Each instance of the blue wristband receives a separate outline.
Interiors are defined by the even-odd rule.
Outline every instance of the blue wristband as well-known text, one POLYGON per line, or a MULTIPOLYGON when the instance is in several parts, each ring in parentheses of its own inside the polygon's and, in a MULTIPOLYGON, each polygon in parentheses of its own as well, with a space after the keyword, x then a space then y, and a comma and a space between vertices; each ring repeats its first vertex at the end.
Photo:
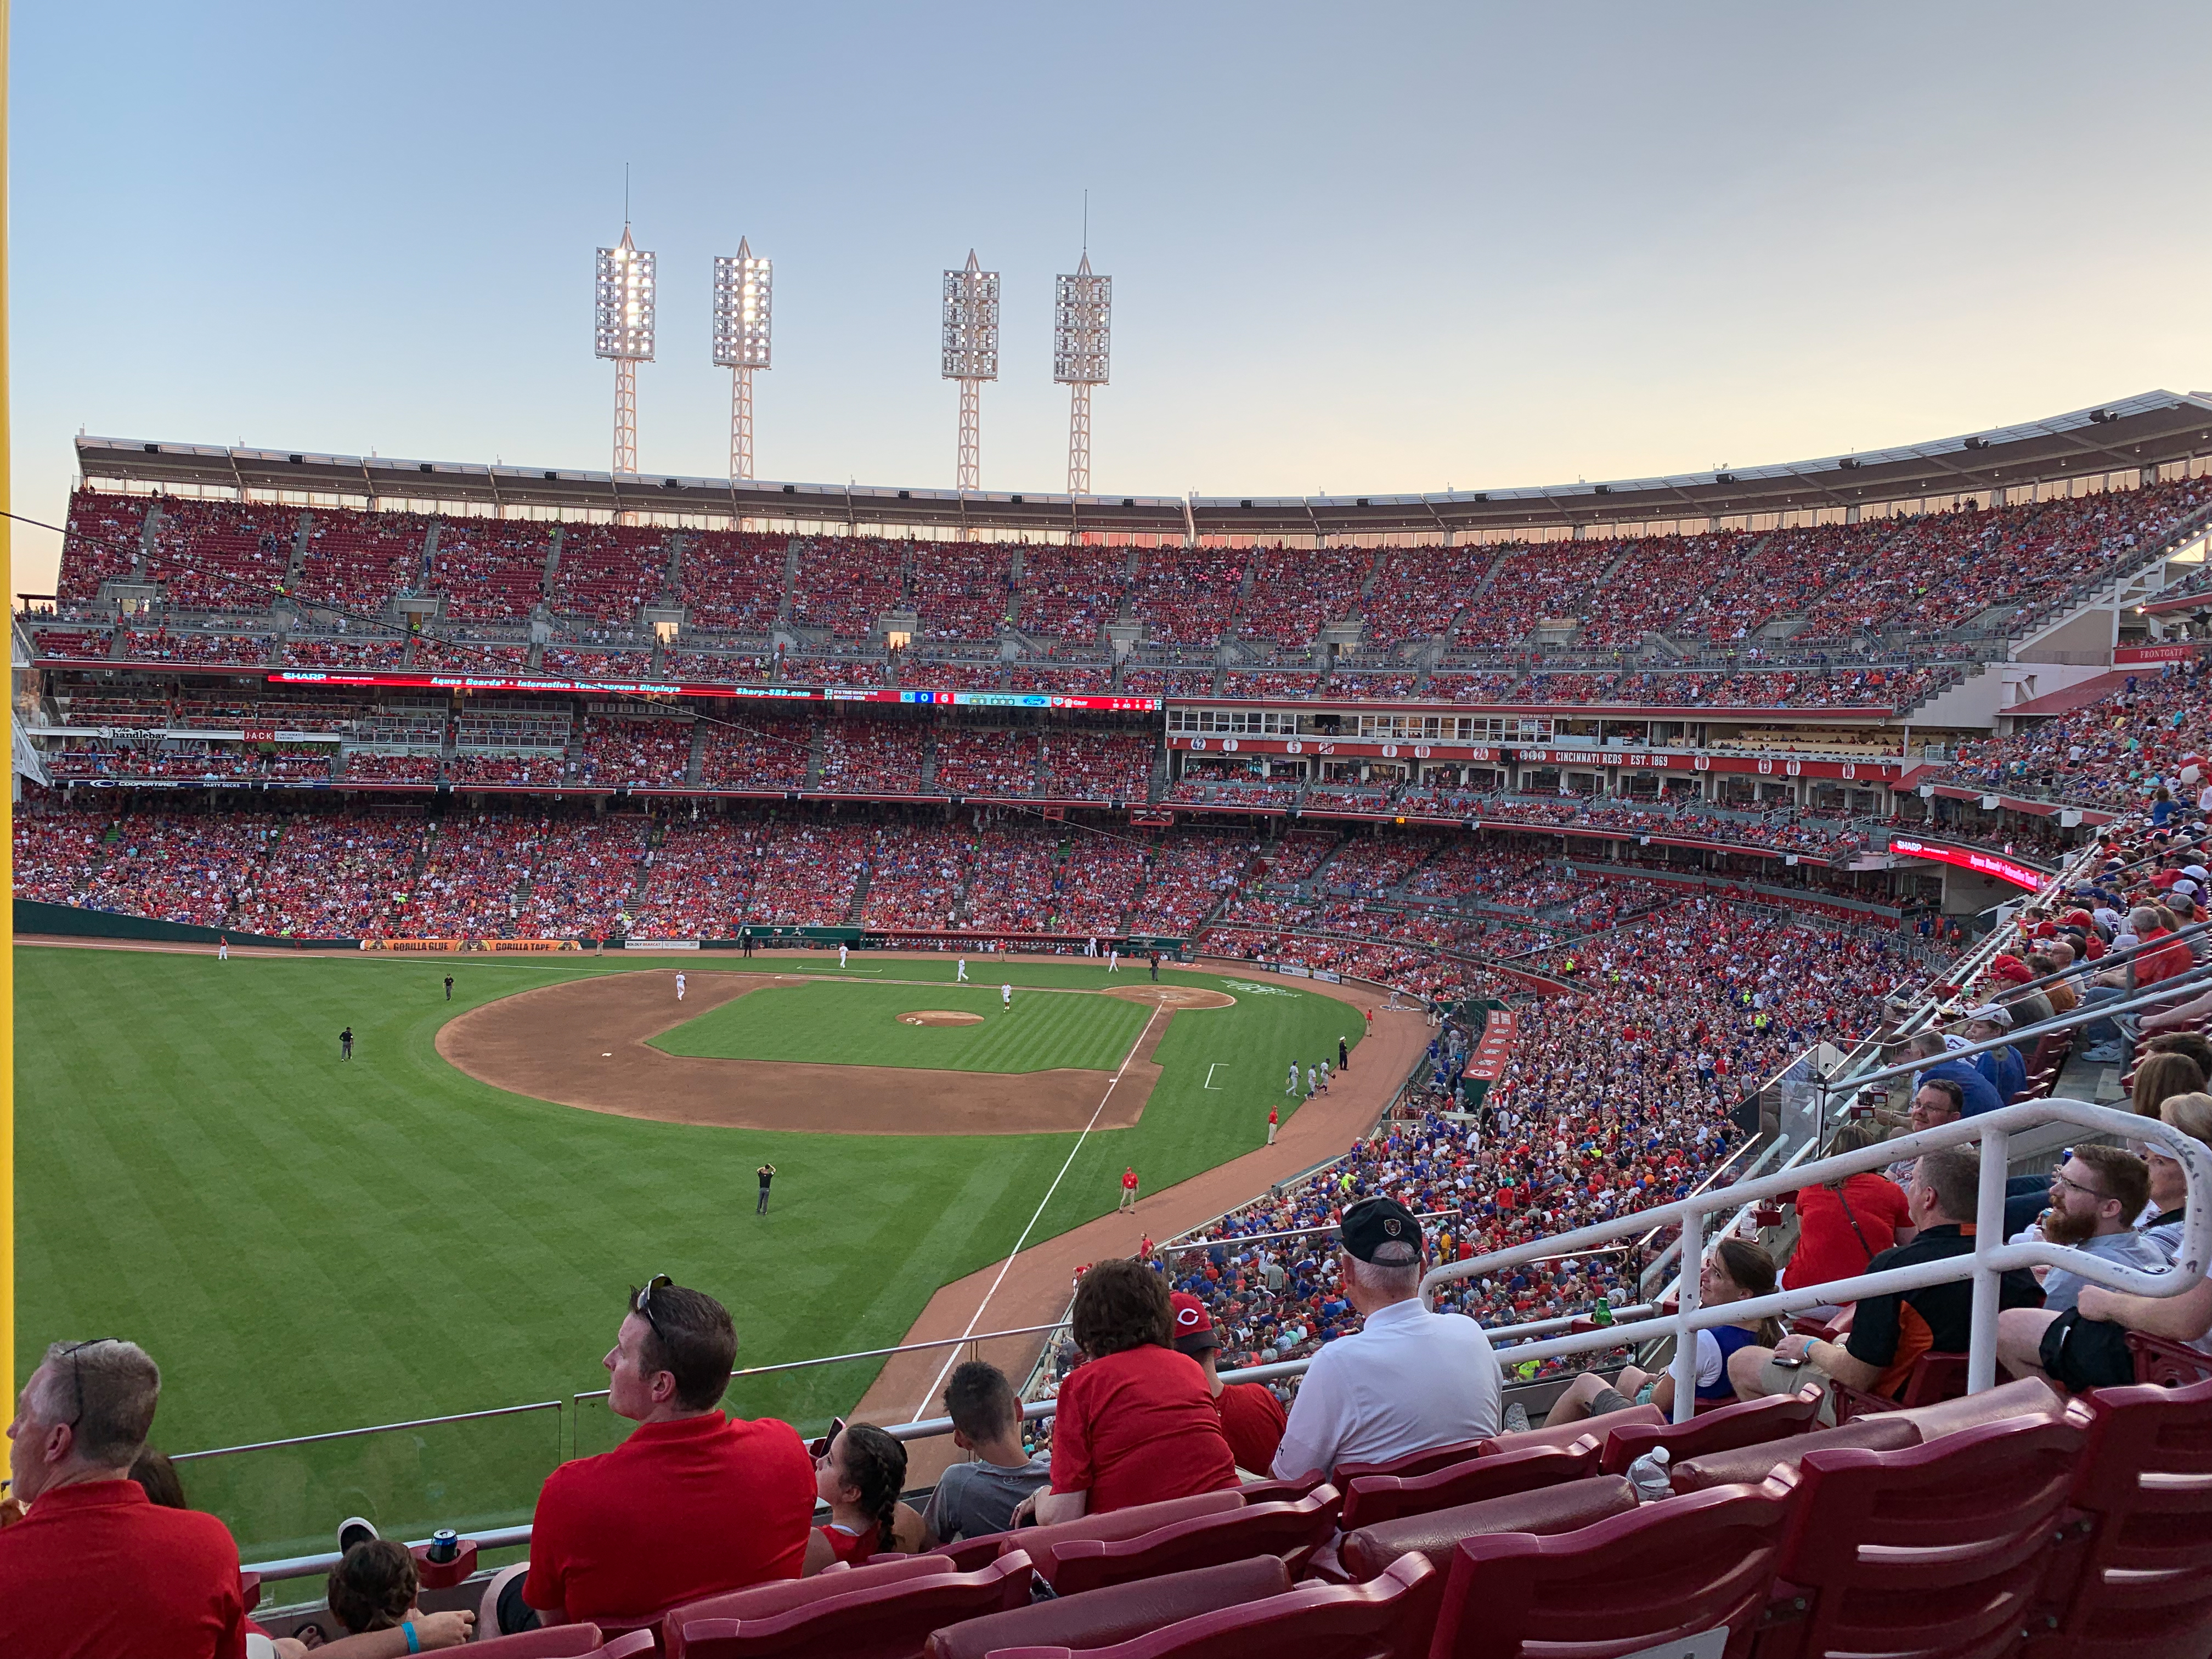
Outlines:
POLYGON ((410 1620, 404 1622, 401 1627, 405 1638, 409 1654, 413 1655, 422 1652, 421 1643, 414 1623, 410 1620))

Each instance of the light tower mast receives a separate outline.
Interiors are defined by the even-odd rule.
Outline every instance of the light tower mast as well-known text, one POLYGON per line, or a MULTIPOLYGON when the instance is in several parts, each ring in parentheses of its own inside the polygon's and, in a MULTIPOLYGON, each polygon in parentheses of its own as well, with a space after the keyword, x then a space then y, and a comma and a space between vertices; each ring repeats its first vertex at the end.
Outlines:
POLYGON ((981 270, 972 248, 963 269, 945 270, 943 289, 942 377, 960 384, 960 429, 957 489, 964 491, 977 490, 980 461, 980 384, 998 378, 1000 273, 981 270))
POLYGON ((1085 251, 1076 274, 1057 276, 1054 345, 1054 379, 1071 386, 1071 427, 1068 466, 1069 494, 1082 496, 1091 492, 1091 388, 1109 380, 1111 276, 1092 275, 1085 251))
POLYGON ((655 254, 635 250, 628 221, 618 247, 598 249, 595 316, 595 356, 613 360, 616 366, 616 405, 612 471, 617 474, 634 474, 637 471, 636 443, 635 368, 638 362, 653 360, 655 307, 655 254))
POLYGON ((737 256, 714 258, 714 363, 731 368, 733 375, 730 475, 732 479, 750 479, 753 475, 752 377, 754 370, 771 368, 772 261, 751 256, 748 240, 742 238, 737 256))

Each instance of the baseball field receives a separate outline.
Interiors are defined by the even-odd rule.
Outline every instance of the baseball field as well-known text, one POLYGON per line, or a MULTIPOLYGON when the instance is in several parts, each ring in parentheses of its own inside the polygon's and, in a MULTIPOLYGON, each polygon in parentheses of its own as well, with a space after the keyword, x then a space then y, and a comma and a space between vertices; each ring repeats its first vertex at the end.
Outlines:
MULTIPOLYGON (((185 1466, 196 1502, 233 1516, 246 1550, 316 1546, 333 1504, 386 1508, 391 1525, 525 1515, 538 1477, 563 1450, 594 1450, 614 1429, 588 1402, 629 1288, 659 1272, 714 1292, 733 1310, 745 1367, 898 1344, 939 1287, 1113 1209, 1125 1164, 1153 1191, 1258 1147, 1289 1061, 1316 1062, 1362 1030, 1358 1011, 1318 991, 1172 969, 1155 994, 1140 969, 1109 978, 1102 963, 991 961, 988 986, 954 986, 951 960, 798 955, 748 964, 716 959, 288 957, 28 947, 17 951, 21 1372, 56 1338, 125 1334, 145 1344, 165 1370, 156 1443, 179 1452, 545 1401, 562 1407, 185 1466), (574 1103, 511 1086, 532 1062, 588 1094, 574 1103), (932 1132, 937 1093, 1003 1115, 932 1132), (756 1166, 777 1168, 769 1212, 756 1215, 756 1166)), ((811 1425, 860 1397, 877 1368, 869 1362, 738 1379, 731 1407, 811 1425)))

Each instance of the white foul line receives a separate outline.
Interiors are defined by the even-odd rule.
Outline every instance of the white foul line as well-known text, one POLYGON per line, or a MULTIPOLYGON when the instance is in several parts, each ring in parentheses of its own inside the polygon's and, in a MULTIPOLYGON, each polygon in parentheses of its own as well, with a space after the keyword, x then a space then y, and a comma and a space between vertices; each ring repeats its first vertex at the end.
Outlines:
MULTIPOLYGON (((1142 1047, 1145 1036, 1161 1010, 1156 1005, 1136 1042, 1126 1054, 1099 1103, 1025 1228, 962 1334, 961 1341, 972 1335, 1014 1261, 1018 1257, 1100 1115, 1131 1060, 1142 1047)), ((960 1355, 957 1346, 951 1349, 942 1368, 919 1402, 908 1414, 908 1421, 920 1420, 960 1355)))
POLYGON ((1212 1090, 1216 1089, 1218 1085, 1213 1085, 1211 1079, 1215 1071, 1220 1068, 1221 1063, 1217 1062, 1209 1066, 1206 1081, 1203 1085, 1204 1089, 1212 1090))

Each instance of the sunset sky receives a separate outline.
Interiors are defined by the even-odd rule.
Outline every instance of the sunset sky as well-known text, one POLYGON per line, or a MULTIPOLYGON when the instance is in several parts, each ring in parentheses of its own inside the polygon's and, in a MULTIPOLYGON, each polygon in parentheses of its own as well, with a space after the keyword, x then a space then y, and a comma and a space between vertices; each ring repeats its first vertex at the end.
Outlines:
MULTIPOLYGON (((744 237, 775 263, 775 364, 757 391, 758 473, 768 478, 951 487, 957 396, 937 374, 939 273, 973 249, 1005 278, 1001 380, 983 392, 984 487, 1063 489, 1068 401, 1049 378, 1052 276, 1076 267, 1087 187, 1091 263, 1116 283, 1112 384, 1097 395, 1093 487, 1101 493, 1300 494, 1539 484, 1804 458, 2022 421, 2146 390, 2212 387, 2212 234, 2204 213, 2212 9, 2201 4, 1206 6, 70 5, 33 0, 13 11, 13 414, 17 510, 55 520, 64 512, 75 433, 605 470, 613 371, 590 354, 592 249, 621 234, 625 161, 636 242, 660 257, 659 354, 638 376, 642 467, 713 476, 726 469, 728 377, 708 359, 710 261, 744 237)), ((52 592, 57 538, 17 532, 15 590, 52 592)))

